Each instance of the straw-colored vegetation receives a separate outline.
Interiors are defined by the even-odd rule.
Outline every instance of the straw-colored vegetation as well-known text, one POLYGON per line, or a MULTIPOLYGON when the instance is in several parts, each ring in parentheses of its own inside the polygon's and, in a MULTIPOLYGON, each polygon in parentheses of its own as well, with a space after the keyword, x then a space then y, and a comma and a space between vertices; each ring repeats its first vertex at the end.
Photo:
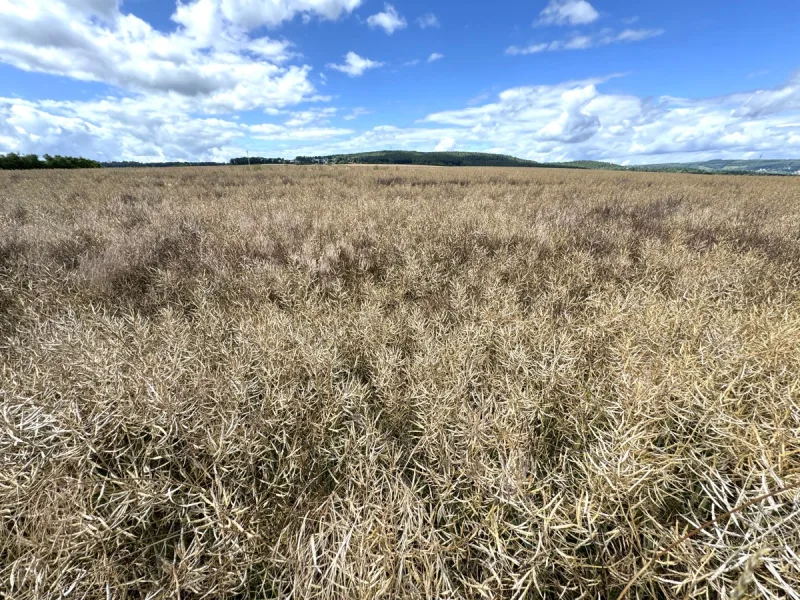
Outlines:
POLYGON ((685 532, 759 496, 800 482, 800 180, 576 171, 370 167, 246 168, 0 173, 0 594, 10 598, 528 598, 613 598, 651 560, 627 598, 800 597, 800 492, 790 488, 721 519, 664 553, 685 532))

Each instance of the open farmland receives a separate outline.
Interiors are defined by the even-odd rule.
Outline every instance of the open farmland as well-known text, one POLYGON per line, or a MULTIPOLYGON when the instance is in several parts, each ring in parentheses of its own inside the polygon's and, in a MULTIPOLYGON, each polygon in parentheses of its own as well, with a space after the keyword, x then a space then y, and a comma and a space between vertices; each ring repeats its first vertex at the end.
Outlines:
POLYGON ((637 571, 648 566, 626 594, 630 598, 800 597, 800 461, 800 179, 557 170, 281 166, 277 167, 0 173, 0 596, 15 598, 305 598, 616 598, 637 571), (660 553, 694 528, 744 503, 745 507, 660 553))

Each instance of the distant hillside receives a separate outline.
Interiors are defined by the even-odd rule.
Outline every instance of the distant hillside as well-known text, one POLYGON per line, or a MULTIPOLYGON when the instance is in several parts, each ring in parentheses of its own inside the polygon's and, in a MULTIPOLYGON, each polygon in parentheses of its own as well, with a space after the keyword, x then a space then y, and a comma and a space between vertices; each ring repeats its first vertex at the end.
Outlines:
MULTIPOLYGON (((385 150, 370 152, 313 156, 299 156, 292 160, 280 158, 268 158, 255 156, 232 158, 229 165, 297 164, 301 165, 322 164, 415 165, 424 166, 505 167, 560 168, 570 169, 661 172, 700 174, 779 175, 800 175, 800 160, 777 159, 773 160, 713 160, 696 162, 652 164, 625 166, 607 162, 586 160, 563 162, 540 162, 523 159, 508 155, 477 152, 424 152, 397 150, 385 150)), ((133 161, 103 162, 102 167, 164 167, 187 166, 221 166, 223 163, 203 162, 190 163, 186 162, 142 163, 133 161)))
POLYGON ((494 166, 517 167, 543 167, 548 165, 507 155, 475 152, 425 152, 388 150, 384 151, 309 157, 299 156, 294 161, 299 164, 372 164, 379 165, 384 164, 407 165, 447 166, 494 166))
POLYGON ((538 168, 568 168, 573 169, 672 172, 702 174, 753 174, 792 175, 800 174, 800 160, 714 160, 699 162, 656 164, 628 166, 598 161, 540 162, 523 159, 508 155, 473 152, 431 152, 397 151, 390 150, 373 152, 319 156, 300 156, 295 159, 295 164, 347 164, 457 166, 537 167, 538 168))
POLYGON ((692 169, 700 172, 717 173, 726 173, 730 174, 743 173, 795 175, 800 174, 800 160, 787 160, 783 159, 767 160, 718 160, 682 163, 674 163, 637 166, 636 170, 657 170, 692 169))
POLYGON ((540 163, 542 164, 539 166, 569 168, 599 170, 627 170, 627 167, 608 162, 594 161, 585 160, 583 161, 574 161, 550 163, 540 163))

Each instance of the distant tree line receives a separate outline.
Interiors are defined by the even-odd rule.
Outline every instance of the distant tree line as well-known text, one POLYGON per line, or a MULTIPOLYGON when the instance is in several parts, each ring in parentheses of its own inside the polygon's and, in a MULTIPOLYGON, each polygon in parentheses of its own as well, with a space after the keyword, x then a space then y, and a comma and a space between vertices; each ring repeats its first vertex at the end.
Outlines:
POLYGON ((8 153, 10 154, 0 155, 0 169, 15 170, 40 169, 67 169, 90 168, 100 168, 102 163, 81 157, 73 157, 57 155, 53 156, 45 153, 43 161, 37 154, 22 155, 15 153, 8 153))
POLYGON ((230 159, 230 165, 245 165, 252 164, 250 165, 263 164, 293 164, 292 160, 281 158, 257 157, 239 157, 230 159))
POLYGON ((331 159, 333 157, 321 156, 316 156, 312 157, 308 156, 297 156, 294 161, 295 164, 303 165, 316 164, 334 164, 331 159))
POLYGON ((800 175, 800 161, 784 160, 761 161, 757 160, 728 161, 722 160, 693 163, 677 163, 625 166, 600 161, 579 161, 548 163, 541 163, 505 155, 476 152, 425 152, 390 150, 372 152, 318 156, 298 156, 294 159, 263 157, 239 157, 230 159, 229 163, 213 162, 187 162, 183 161, 161 162, 118 161, 100 162, 84 158, 45 154, 42 160, 37 154, 20 155, 16 153, 0 154, 0 170, 101 168, 212 166, 241 165, 274 165, 295 164, 300 165, 331 164, 411 165, 460 166, 534 167, 635 171, 702 174, 754 175, 800 175))

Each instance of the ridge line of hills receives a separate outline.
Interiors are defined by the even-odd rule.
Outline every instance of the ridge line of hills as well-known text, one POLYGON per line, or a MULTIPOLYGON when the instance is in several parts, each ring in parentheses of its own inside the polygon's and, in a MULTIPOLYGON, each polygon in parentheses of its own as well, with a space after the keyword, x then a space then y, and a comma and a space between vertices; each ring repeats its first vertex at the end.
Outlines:
MULTIPOLYGON (((235 165, 280 164, 354 164, 379 165, 460 166, 485 166, 582 169, 587 170, 607 170, 690 173, 703 174, 800 175, 800 159, 750 160, 715 160, 681 163, 653 164, 627 166, 598 161, 538 162, 508 155, 477 152, 427 152, 391 150, 369 152, 312 156, 299 156, 292 160, 279 158, 241 157, 231 159, 228 164, 235 165)), ((103 163, 103 166, 146 166, 140 163, 103 163)), ((163 165, 176 166, 175 162, 163 165)), ((183 163, 189 165, 199 163, 183 163)), ((151 163, 147 166, 157 166, 151 163)))
POLYGON ((0 155, 0 169, 63 168, 103 167, 107 168, 204 166, 282 164, 295 164, 299 165, 320 164, 407 165, 432 166, 518 167, 663 172, 706 174, 789 175, 800 175, 800 159, 712 160, 694 162, 635 165, 628 166, 598 161, 538 162, 508 155, 479 152, 425 152, 398 150, 383 150, 371 152, 314 156, 299 156, 292 160, 282 158, 250 157, 233 158, 228 163, 210 162, 175 162, 145 163, 134 161, 97 162, 79 158, 45 155, 44 163, 35 155, 0 155))
MULTIPOLYGON (((386 150, 382 151, 309 157, 296 157, 295 164, 399 164, 445 166, 497 166, 610 170, 704 173, 799 175, 800 171, 800 160, 786 159, 764 160, 713 160, 682 163, 650 164, 626 166, 608 162, 594 161, 538 162, 507 155, 476 152, 426 152, 386 150)), ((242 159, 232 159, 231 164, 247 164, 233 162, 242 159)))

